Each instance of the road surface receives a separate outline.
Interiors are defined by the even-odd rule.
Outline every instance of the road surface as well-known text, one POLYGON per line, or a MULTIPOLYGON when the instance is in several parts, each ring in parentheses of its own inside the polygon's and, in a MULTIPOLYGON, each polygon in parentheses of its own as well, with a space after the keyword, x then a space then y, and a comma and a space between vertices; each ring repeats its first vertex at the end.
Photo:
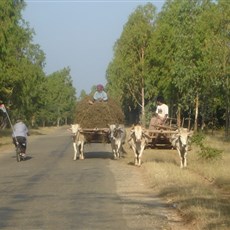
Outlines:
POLYGON ((73 153, 72 140, 69 132, 63 129, 58 129, 53 133, 33 137, 29 137, 28 154, 28 160, 17 163, 13 147, 6 151, 0 154, 0 229, 19 230, 68 230, 72 229, 87 230, 121 230, 138 229, 142 230, 155 229, 183 229, 183 223, 172 208, 169 208, 165 203, 155 196, 147 186, 142 169, 126 163, 122 159, 118 160, 112 160, 111 148, 109 144, 86 144, 85 160, 81 160, 73 161, 73 153))

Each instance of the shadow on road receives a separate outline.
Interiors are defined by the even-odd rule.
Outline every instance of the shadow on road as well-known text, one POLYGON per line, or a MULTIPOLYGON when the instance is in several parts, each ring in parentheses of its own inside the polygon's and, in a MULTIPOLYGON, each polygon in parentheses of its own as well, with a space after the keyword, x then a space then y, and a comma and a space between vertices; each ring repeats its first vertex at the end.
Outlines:
MULTIPOLYGON (((31 156, 27 156, 24 160, 21 161, 27 161, 32 159, 32 157, 31 156)), ((13 159, 14 157, 16 161, 16 156, 12 156, 13 159)))
POLYGON ((96 158, 109 159, 113 159, 113 154, 110 152, 105 152, 99 151, 95 152, 97 151, 93 152, 92 151, 88 152, 85 152, 84 154, 85 158, 96 158))

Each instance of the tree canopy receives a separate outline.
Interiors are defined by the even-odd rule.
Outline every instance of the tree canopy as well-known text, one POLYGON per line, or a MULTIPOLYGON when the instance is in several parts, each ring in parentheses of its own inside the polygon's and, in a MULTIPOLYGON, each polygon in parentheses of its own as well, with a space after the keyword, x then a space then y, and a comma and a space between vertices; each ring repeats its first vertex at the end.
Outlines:
MULTIPOLYGON (((39 45, 33 43, 33 37, 35 34, 33 29, 29 28, 28 24, 22 17, 22 12, 26 6, 24 0, 13 0, 5 1, 0 1, 0 88, 0 103, 4 103, 10 116, 14 120, 20 116, 31 125, 52 124, 58 125, 62 122, 67 122, 67 118, 71 120, 73 108, 75 106, 76 96, 75 88, 73 87, 69 68, 65 68, 50 75, 46 76, 44 72, 45 62, 45 54, 41 49, 39 45)), ((1 110, 1 119, 4 115, 1 110)))
MULTIPOLYGON (((114 55, 106 70, 107 85, 105 87, 109 96, 118 102, 123 109, 127 123, 139 122, 147 126, 152 113, 155 109, 155 99, 159 94, 164 97, 170 109, 170 117, 176 117, 179 126, 187 116, 192 121, 194 130, 210 125, 217 127, 225 127, 226 135, 230 135, 230 35, 230 1, 222 0, 166 0, 161 11, 157 15, 155 6, 151 3, 139 6, 130 15, 127 22, 124 26, 121 35, 114 44, 114 55)), ((45 54, 38 44, 33 43, 34 32, 23 18, 21 14, 27 4, 22 0, 0 1, 0 101, 5 104, 11 117, 23 116, 30 125, 58 125, 71 122, 73 120, 76 103, 76 91, 72 84, 71 71, 68 66, 47 76, 44 71, 45 63, 45 54)), ((83 89, 79 99, 84 99, 87 95, 83 89)), ((1 123, 5 114, 0 111, 1 123)), ((95 88, 93 85, 91 95, 95 88)))
POLYGON ((170 116, 177 117, 178 123, 181 124, 181 119, 187 116, 193 120, 195 130, 200 126, 218 121, 215 125, 221 125, 221 121, 224 117, 226 121, 226 130, 229 130, 229 83, 230 71, 229 67, 230 47, 229 35, 230 23, 230 3, 222 0, 214 2, 210 0, 167 0, 159 14, 155 15, 154 6, 149 3, 142 7, 138 7, 135 11, 129 18, 123 30, 121 37, 117 40, 114 50, 114 57, 107 70, 108 88, 120 101, 122 105, 130 110, 125 112, 127 118, 132 111, 139 112, 140 117, 147 117, 154 109, 154 104, 156 96, 160 94, 164 96, 170 108, 170 116), (135 111, 138 106, 140 108, 135 111))

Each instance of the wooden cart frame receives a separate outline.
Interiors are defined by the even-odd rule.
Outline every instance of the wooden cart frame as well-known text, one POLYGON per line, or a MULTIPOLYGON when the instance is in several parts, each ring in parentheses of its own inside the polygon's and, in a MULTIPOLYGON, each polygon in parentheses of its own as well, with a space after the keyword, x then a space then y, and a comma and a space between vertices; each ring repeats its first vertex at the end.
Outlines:
POLYGON ((171 121, 168 124, 164 125, 160 125, 155 128, 157 129, 149 129, 148 132, 149 137, 149 141, 147 145, 147 148, 167 148, 172 149, 171 138, 173 134, 178 134, 178 128, 175 124, 174 126, 171 121))
POLYGON ((81 132, 84 136, 86 140, 86 143, 111 143, 109 135, 109 128, 92 128, 94 129, 87 128, 83 128, 81 132))

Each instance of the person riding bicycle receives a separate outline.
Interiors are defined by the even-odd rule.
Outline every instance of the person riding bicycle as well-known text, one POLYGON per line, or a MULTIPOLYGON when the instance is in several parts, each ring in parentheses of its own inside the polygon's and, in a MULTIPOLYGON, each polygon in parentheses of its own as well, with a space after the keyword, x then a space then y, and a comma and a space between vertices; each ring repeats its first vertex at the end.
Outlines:
POLYGON ((24 157, 26 157, 27 140, 27 136, 29 136, 29 131, 27 127, 21 119, 17 119, 17 120, 13 127, 12 140, 13 138, 13 143, 17 148, 17 144, 20 144, 21 146, 21 155, 24 157))

